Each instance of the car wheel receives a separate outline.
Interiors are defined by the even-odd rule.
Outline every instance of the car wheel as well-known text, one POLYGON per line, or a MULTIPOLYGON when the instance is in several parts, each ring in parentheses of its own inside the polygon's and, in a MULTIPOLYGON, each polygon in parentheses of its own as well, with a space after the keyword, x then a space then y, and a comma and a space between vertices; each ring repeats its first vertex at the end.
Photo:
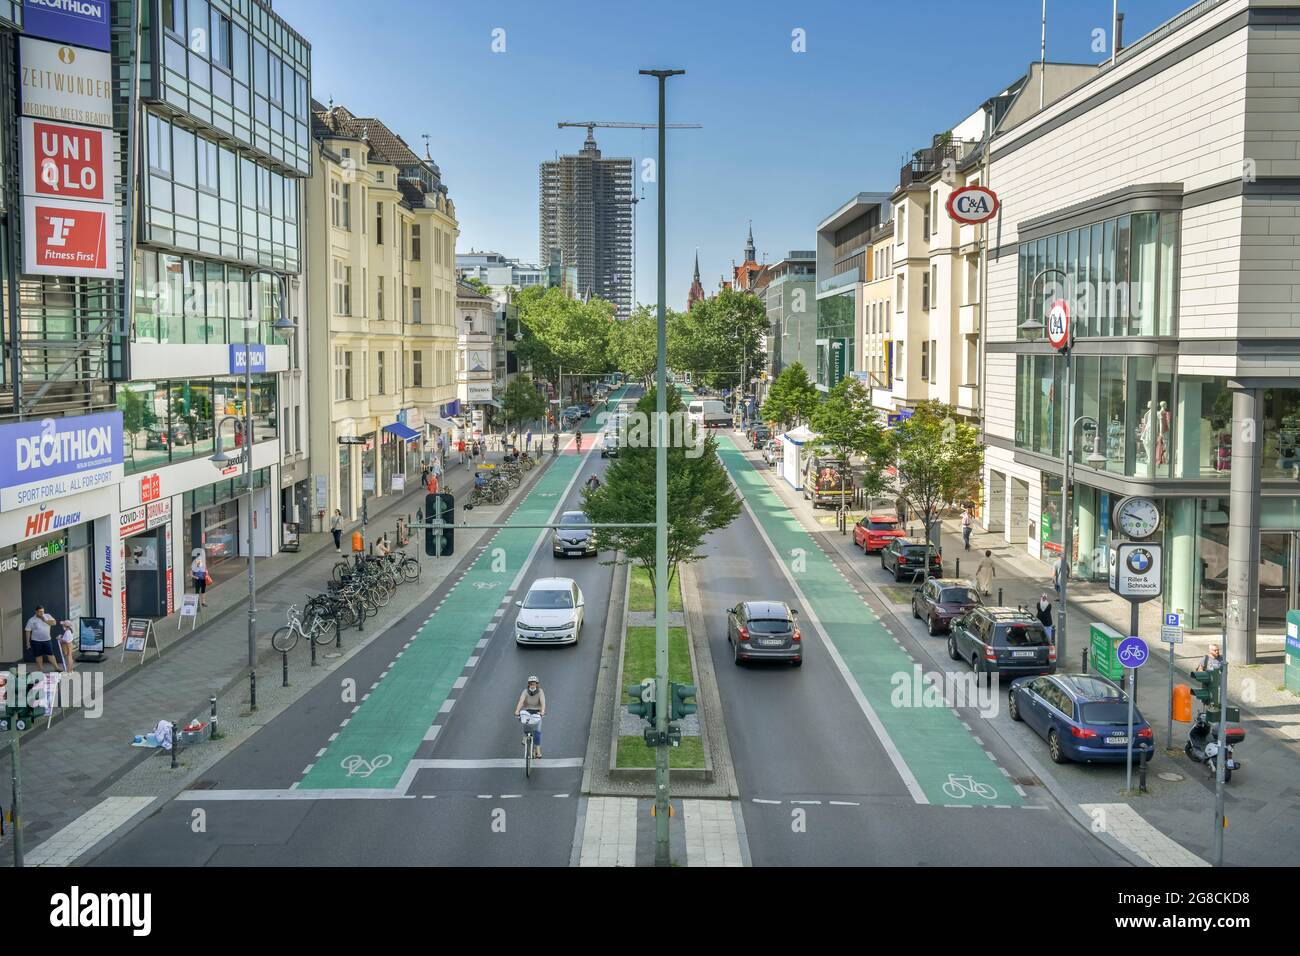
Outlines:
POLYGON ((934 636, 938 635, 939 631, 934 620, 933 616, 927 616, 927 628, 929 636, 934 636))
POLYGON ((741 662, 739 658, 738 651, 738 644, 734 643, 732 644, 733 652, 733 662, 736 666, 740 666, 741 662))
POLYGON ((955 661, 961 660, 957 647, 955 636, 950 636, 948 642, 948 652, 951 659, 955 661))
POLYGON ((901 570, 897 566, 894 571, 894 579, 896 583, 901 582, 902 578, 901 570))
POLYGON ((914 599, 911 603, 911 608, 914 619, 920 619, 920 615, 918 611, 914 599))
POLYGON ((971 659, 971 665, 973 672, 977 674, 981 673, 980 664, 978 655, 973 655, 971 659))
POLYGON ((1013 721, 1020 722, 1022 718, 1019 712, 1016 694, 1014 689, 1008 693, 1008 714, 1013 721))
POLYGON ((1063 750, 1057 731, 1053 729, 1049 731, 1047 742, 1048 742, 1049 756, 1054 763, 1059 764, 1069 763, 1069 759, 1063 750))

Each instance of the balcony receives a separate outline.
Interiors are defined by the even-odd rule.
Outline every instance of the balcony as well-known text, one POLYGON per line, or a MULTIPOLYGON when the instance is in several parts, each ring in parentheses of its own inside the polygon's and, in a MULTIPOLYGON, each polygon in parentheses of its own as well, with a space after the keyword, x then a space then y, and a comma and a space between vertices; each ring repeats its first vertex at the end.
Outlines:
POLYGON ((976 335, 980 334, 980 303, 973 303, 959 307, 959 322, 958 333, 963 336, 976 335))
POLYGON ((900 188, 905 189, 914 183, 923 182, 943 171, 946 160, 951 160, 953 164, 957 162, 961 152, 961 145, 952 143, 942 144, 937 143, 932 147, 916 151, 911 161, 903 165, 900 172, 900 188))
POLYGON ((956 404, 959 410, 969 415, 974 415, 978 412, 979 388, 975 385, 959 385, 956 390, 957 394, 956 404))
POLYGON ((861 281, 861 270, 856 267, 847 271, 821 281, 818 285, 818 292, 823 293, 861 281))

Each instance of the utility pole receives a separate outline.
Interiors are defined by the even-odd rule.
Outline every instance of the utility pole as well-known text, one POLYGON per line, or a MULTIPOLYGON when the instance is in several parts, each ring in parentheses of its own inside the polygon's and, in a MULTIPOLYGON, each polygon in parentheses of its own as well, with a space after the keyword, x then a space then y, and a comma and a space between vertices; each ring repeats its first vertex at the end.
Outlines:
POLYGON ((668 673, 668 646, 667 625, 668 611, 667 522, 667 446, 668 436, 666 398, 666 211, 665 175, 666 155, 665 122, 666 118, 665 85, 667 77, 684 74, 685 70, 641 70, 639 74, 655 76, 658 80, 657 255, 656 466, 656 552, 655 625, 656 694, 655 809, 656 816, 655 865, 665 867, 671 864, 669 852, 669 754, 667 740, 671 701, 668 673))

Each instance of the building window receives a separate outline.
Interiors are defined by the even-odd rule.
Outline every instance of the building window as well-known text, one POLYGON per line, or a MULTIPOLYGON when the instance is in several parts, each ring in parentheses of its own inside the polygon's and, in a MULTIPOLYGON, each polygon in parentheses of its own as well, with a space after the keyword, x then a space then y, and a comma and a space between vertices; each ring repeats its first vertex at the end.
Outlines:
POLYGON ((905 277, 901 272, 896 278, 896 290, 895 311, 904 311, 905 305, 905 277))
POLYGON ((411 229, 411 260, 416 261, 421 261, 421 226, 418 224, 412 224, 411 229))
POLYGON ((931 276, 930 287, 932 291, 932 300, 936 309, 938 306, 938 294, 939 288, 938 265, 931 265, 931 276))
POLYGON ((422 291, 420 287, 413 287, 411 291, 411 296, 412 322, 415 324, 422 324, 423 320, 422 315, 422 291))
POLYGON ((417 350, 412 353, 412 386, 416 388, 423 387, 423 351, 417 350))
POLYGON ((334 265, 335 311, 338 316, 351 316, 351 267, 336 259, 334 265))
POLYGON ((922 274, 921 305, 922 311, 929 311, 930 307, 930 294, 931 290, 930 275, 928 271, 922 274))
POLYGON ((930 359, 931 353, 930 342, 924 340, 921 344, 921 369, 920 373, 922 381, 929 381, 930 377, 930 359))
POLYGON ((927 240, 931 237, 931 204, 928 198, 923 207, 923 238, 927 240))
POLYGON ((905 243, 906 222, 906 207, 905 203, 900 203, 896 210, 896 227, 895 236, 897 245, 901 245, 905 243))
POLYGON ((382 321, 384 318, 384 289, 385 277, 381 274, 377 279, 377 319, 382 321))
POLYGON ((895 343, 895 353, 896 357, 895 366, 894 377, 899 380, 904 380, 906 367, 905 363, 904 342, 900 340, 895 343))
POLYGON ((386 353, 382 351, 376 352, 377 364, 377 392, 380 396, 385 394, 386 378, 385 374, 386 370, 386 353))
POLYGON ((350 184, 344 183, 342 186, 342 224, 341 228, 347 231, 351 231, 351 188, 350 184))
POLYGON ((331 225, 337 228, 341 227, 341 184, 339 180, 335 179, 331 179, 330 187, 331 195, 331 225))
MULTIPOLYGON (((381 202, 376 202, 376 243, 382 245, 384 241, 384 204, 381 202)), ((379 178, 382 182, 382 173, 380 173, 379 178)))

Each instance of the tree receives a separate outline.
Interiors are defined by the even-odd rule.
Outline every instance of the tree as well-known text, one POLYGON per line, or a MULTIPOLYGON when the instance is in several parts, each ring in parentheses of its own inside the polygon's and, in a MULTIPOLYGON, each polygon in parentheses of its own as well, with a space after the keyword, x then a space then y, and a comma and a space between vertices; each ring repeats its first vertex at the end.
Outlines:
POLYGON ((689 312, 676 314, 669 330, 669 362, 676 371, 690 371, 696 380, 714 388, 740 383, 742 367, 751 373, 759 367, 757 359, 769 327, 765 305, 753 293, 724 289, 715 296, 698 302, 689 312))
POLYGON ((925 520, 927 545, 933 541, 933 526, 942 507, 949 507, 966 497, 973 496, 982 476, 983 450, 976 427, 958 419, 954 407, 937 401, 923 401, 916 407, 911 417, 901 421, 892 432, 893 458, 897 471, 900 496, 925 520))
POLYGON ((495 299, 495 294, 491 287, 478 277, 467 277, 460 280, 465 284, 473 288, 482 295, 495 299))
POLYGON ((567 297, 560 288, 528 287, 516 297, 517 313, 523 338, 517 343, 516 353, 520 361, 530 364, 533 371, 560 386, 560 372, 599 373, 607 370, 607 347, 613 324, 614 309, 610 303, 598 298, 583 302, 567 297))
POLYGON ((657 363, 657 314, 648 306, 638 306, 625 321, 613 323, 609 337, 609 356, 616 369, 627 374, 631 380, 640 381, 646 388, 650 387, 657 363))
POLYGON ((815 386, 801 362, 794 362, 781 371, 773 383, 761 410, 763 420, 777 423, 781 428, 786 429, 810 419, 819 402, 819 397, 815 386))
POLYGON ((825 400, 819 403, 811 413, 809 426, 818 436, 812 446, 829 452, 846 472, 853 456, 863 458, 865 466, 860 484, 868 496, 873 497, 880 494, 887 486, 886 469, 891 462, 892 446, 865 387, 855 378, 842 378, 830 391, 825 400))
POLYGON ((531 376, 519 373, 508 385, 502 399, 502 414, 507 423, 514 422, 517 428, 522 428, 525 424, 539 419, 546 413, 547 403, 538 392, 531 376))
MULTIPOLYGON (((708 534, 729 525, 740 513, 742 504, 716 452, 716 440, 710 436, 704 440, 702 452, 685 441, 676 441, 668 447, 668 582, 670 586, 680 564, 703 558, 696 550, 708 534)), ((584 491, 584 510, 594 524, 654 522, 656 511, 656 449, 652 443, 630 442, 620 447, 620 454, 608 468, 604 484, 594 491, 584 491)), ((656 567, 656 529, 652 528, 596 528, 597 548, 618 550, 626 557, 618 563, 636 562, 646 569, 653 589, 657 592, 656 567)), ((652 388, 637 404, 636 411, 653 423, 655 410, 655 392, 652 388)), ((683 422, 682 405, 676 389, 669 389, 666 397, 668 414, 683 422)))

